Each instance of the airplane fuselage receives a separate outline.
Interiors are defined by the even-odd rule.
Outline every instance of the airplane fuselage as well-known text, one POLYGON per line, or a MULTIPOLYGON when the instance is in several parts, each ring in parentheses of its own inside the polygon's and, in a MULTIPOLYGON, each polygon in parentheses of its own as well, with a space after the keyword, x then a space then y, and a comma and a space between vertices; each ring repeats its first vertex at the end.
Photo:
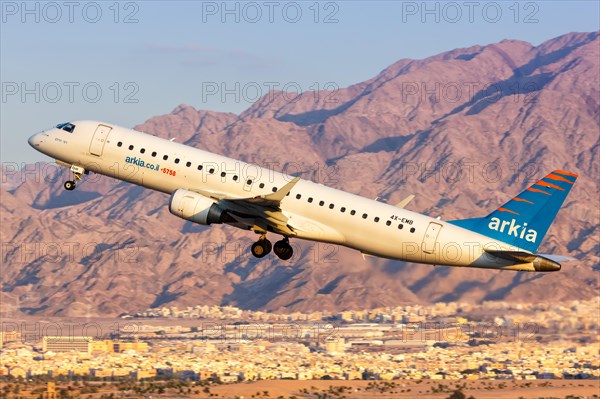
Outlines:
MULTIPOLYGON (((446 222, 388 204, 349 193, 306 180, 299 180, 281 203, 281 212, 287 217, 291 232, 287 237, 337 244, 358 250, 364 254, 393 259, 439 265, 464 266, 533 271, 533 267, 490 256, 484 249, 515 250, 514 246, 446 222)), ((181 189, 220 193, 233 198, 247 198, 273 194, 290 182, 293 177, 275 171, 130 129, 95 121, 75 121, 75 132, 54 128, 35 135, 29 140, 32 146, 66 166, 75 166, 171 195, 177 190, 181 189)))

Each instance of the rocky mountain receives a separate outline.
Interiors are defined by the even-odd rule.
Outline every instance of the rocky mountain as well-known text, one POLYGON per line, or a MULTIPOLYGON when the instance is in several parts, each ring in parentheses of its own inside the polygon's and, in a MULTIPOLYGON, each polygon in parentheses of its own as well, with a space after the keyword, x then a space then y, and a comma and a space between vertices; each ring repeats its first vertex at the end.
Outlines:
POLYGON ((566 34, 535 47, 523 41, 507 40, 494 44, 453 50, 422 60, 402 59, 369 80, 337 91, 307 92, 295 97, 289 93, 271 92, 239 115, 198 110, 182 104, 168 114, 154 117, 134 128, 204 149, 272 168, 393 204, 410 194, 417 196, 408 208, 447 219, 483 216, 547 172, 558 167, 581 175, 539 252, 573 255, 578 261, 565 264, 560 272, 545 274, 436 267, 371 258, 364 260, 358 252, 330 245, 295 242, 296 254, 290 263, 270 256, 257 262, 247 251, 256 236, 227 226, 200 227, 168 214, 168 196, 105 177, 91 174, 73 193, 62 190, 68 172, 52 164, 38 163, 19 171, 4 166, 1 192, 2 288, 0 294, 2 312, 69 316, 112 315, 165 305, 230 304, 243 308, 282 311, 336 310, 443 301, 477 302, 492 300, 544 302, 593 297, 598 294, 599 236, 600 48, 599 32, 566 34))

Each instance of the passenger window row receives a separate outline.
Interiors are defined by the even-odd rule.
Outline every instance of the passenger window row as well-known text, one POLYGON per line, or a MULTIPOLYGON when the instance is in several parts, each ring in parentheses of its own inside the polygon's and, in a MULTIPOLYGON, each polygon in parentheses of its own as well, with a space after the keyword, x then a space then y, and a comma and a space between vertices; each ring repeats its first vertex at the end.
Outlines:
MULTIPOLYGON (((197 165, 197 170, 199 171, 203 170, 203 164, 197 165)), ((214 174, 215 170, 214 168, 211 168, 208 170, 209 174, 214 174)), ((192 162, 188 161, 185 164, 187 168, 192 166, 192 162)), ((180 164, 180 159, 175 157, 174 162, 176 164, 180 164)), ((246 182, 247 185, 250 185, 254 182, 249 178, 246 182)), ((169 155, 165 155, 161 158, 166 161, 169 159, 169 155)), ((117 144, 117 147, 122 147, 124 143, 119 141, 117 144)), ((145 154, 146 150, 145 148, 141 148, 140 151, 141 154, 145 154)), ((152 157, 156 157, 158 152, 154 151, 151 154, 152 157)), ((134 150, 134 146, 129 144, 128 150, 134 150)), ((239 177, 236 175, 234 175, 233 178, 234 181, 238 181, 239 177)), ((220 176, 225 177, 227 172, 221 172, 220 176)), ((265 186, 261 183, 261 188, 265 186)), ((276 191, 276 188, 273 189, 276 191)))
MULTIPOLYGON (((246 181, 246 185, 252 185, 253 181, 251 178, 246 181)), ((347 211, 346 207, 341 207, 339 212, 344 213, 347 211)), ((331 203, 327 206, 332 210, 335 208, 335 204, 331 203)), ((367 213, 362 213, 362 219, 366 219, 369 217, 367 213)), ((209 174, 214 174, 215 170, 213 167, 208 170, 209 174)), ((376 217, 372 220, 376 223, 380 222, 380 217, 376 217)), ((197 169, 199 171, 203 169, 203 164, 198 164, 197 169)), ((179 165, 180 159, 175 157, 174 163, 179 165)), ((265 183, 260 183, 258 188, 262 189, 265 187, 265 183)), ((398 226, 399 230, 403 230, 404 226, 401 222, 398 226)), ((299 200, 302 198, 302 194, 296 194, 296 199, 299 200)), ((310 196, 307 200, 308 203, 312 203, 314 199, 310 196)), ((353 216, 356 214, 356 210, 352 210, 348 213, 353 216)), ((157 151, 153 151, 150 156, 157 157, 157 151)), ((235 174, 232 179, 238 182, 239 177, 235 174)), ((123 142, 119 141, 116 146, 122 148, 123 142)), ((145 148, 141 148, 139 153, 143 154, 146 152, 145 148)), ((319 206, 325 206, 325 201, 319 201, 319 206)), ((392 221, 386 221, 386 226, 392 226, 392 221)), ((186 162, 186 167, 191 167, 192 163, 189 161, 186 162)), ((226 172, 221 172, 220 177, 226 177, 226 172)), ((274 193, 278 191, 278 187, 273 187, 272 190, 274 193)), ((415 232, 415 228, 411 227, 409 232, 414 233, 415 232)), ((128 149, 133 150, 135 146, 129 145, 128 149)), ((168 160, 168 155, 164 155, 163 160, 168 160)), ((287 196, 291 195, 288 191, 287 196)))
MULTIPOLYGON (((335 204, 331 203, 328 206, 328 208, 333 210, 335 208, 335 204)), ((347 209, 346 207, 341 207, 340 210, 341 213, 345 213, 347 209)), ((376 223, 380 222, 380 217, 376 217, 372 220, 376 223)), ((368 214, 363 212, 362 219, 368 219, 368 214)), ((307 200, 308 203, 311 203, 315 200, 310 196, 307 200)), ((403 230, 404 226, 401 222, 398 226, 398 229, 403 230)), ((356 214, 356 210, 352 210, 349 212, 352 216, 356 214)), ((386 223, 386 226, 391 226, 392 223, 389 219, 386 223)), ((412 226, 409 231, 413 233, 417 230, 412 226)), ((325 202, 323 201, 319 201, 319 206, 324 206, 325 202)), ((297 194, 295 199, 301 199, 301 194, 297 194)))

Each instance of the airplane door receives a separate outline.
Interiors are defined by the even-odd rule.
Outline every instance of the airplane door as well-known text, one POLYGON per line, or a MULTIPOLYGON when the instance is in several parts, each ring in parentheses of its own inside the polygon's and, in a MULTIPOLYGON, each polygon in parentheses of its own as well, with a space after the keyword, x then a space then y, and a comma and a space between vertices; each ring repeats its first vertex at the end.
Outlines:
POLYGON ((434 253, 435 249, 435 245, 440 231, 443 226, 437 223, 431 222, 428 227, 425 233, 422 244, 422 248, 423 252, 430 254, 434 253))
POLYGON ((92 155, 101 156, 103 151, 104 146, 107 138, 112 128, 108 126, 104 125, 98 125, 98 126, 92 138, 90 146, 90 152, 92 155))

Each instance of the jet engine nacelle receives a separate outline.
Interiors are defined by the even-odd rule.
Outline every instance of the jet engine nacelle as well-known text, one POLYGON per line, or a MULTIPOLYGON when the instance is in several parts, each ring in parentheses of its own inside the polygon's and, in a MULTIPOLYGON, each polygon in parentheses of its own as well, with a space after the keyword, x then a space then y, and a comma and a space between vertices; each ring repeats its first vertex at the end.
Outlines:
POLYGON ((172 214, 189 221, 200 224, 206 225, 222 223, 223 218, 226 214, 221 208, 217 206, 214 200, 195 192, 183 189, 178 189, 172 193, 169 205, 169 209, 172 214))

